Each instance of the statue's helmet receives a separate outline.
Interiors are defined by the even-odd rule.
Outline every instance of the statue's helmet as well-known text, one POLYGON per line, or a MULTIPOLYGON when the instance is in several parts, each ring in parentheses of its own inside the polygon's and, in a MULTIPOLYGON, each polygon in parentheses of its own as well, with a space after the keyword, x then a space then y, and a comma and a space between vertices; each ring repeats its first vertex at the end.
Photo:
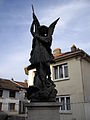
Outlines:
POLYGON ((43 25, 39 27, 39 34, 42 36, 47 36, 48 34, 48 27, 44 25, 43 25))

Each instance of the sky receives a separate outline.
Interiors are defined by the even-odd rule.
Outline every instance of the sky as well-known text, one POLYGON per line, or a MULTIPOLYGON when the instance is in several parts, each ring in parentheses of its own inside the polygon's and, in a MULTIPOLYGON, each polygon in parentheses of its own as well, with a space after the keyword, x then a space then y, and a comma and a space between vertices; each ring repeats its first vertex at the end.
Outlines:
POLYGON ((57 24, 55 28, 55 30, 53 36, 52 51, 56 48, 61 48, 62 53, 65 52, 70 51, 71 46, 74 44, 79 48, 82 49, 90 55, 90 0, 0 0, 0 78, 11 79, 13 78, 14 80, 19 81, 23 81, 28 78, 27 77, 24 72, 24 68, 29 65, 30 52, 32 48, 32 37, 30 32, 30 28, 32 21, 32 11, 31 7, 32 3, 34 5, 35 13, 39 20, 41 24, 41 25, 45 25, 48 26, 55 20, 59 17, 60 17, 60 19, 57 24))

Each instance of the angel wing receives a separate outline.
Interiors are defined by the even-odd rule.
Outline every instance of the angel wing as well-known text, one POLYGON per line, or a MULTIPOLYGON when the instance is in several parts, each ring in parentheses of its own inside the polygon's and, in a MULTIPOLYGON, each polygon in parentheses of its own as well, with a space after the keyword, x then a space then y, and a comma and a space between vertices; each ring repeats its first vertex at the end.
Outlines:
POLYGON ((54 30, 55 26, 60 18, 59 18, 56 20, 49 26, 48 35, 53 35, 54 30))

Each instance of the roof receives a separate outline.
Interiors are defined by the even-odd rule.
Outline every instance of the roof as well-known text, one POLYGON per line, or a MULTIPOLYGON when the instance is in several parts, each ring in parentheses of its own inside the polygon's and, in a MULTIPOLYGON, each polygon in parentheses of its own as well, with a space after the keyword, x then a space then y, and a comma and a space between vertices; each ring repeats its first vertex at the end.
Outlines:
POLYGON ((20 82, 16 81, 15 82, 22 87, 27 88, 28 88, 28 83, 24 82, 20 82))
POLYGON ((11 90, 19 91, 20 90, 19 85, 18 85, 11 80, 5 79, 0 78, 0 89, 11 90))
POLYGON ((28 84, 25 82, 20 82, 12 80, 4 79, 0 78, 0 89, 11 90, 13 90, 18 91, 22 89, 20 88, 25 88, 23 89, 28 88, 28 84))
POLYGON ((83 59, 88 60, 86 61, 90 62, 90 55, 87 54, 87 53, 80 49, 77 49, 77 50, 69 52, 61 53, 54 56, 56 62, 63 60, 70 59, 70 58, 74 58, 75 56, 75 58, 80 57, 83 59))

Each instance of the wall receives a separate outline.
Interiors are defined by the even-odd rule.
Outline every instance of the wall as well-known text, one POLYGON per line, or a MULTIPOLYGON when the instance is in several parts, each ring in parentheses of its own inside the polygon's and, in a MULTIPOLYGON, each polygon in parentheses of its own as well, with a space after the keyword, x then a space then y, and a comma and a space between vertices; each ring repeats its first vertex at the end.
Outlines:
POLYGON ((83 85, 85 97, 85 102, 90 102, 90 63, 83 59, 82 58, 81 64, 83 77, 83 85))
POLYGON ((85 106, 86 120, 90 120, 90 63, 87 61, 83 59, 81 60, 81 64, 83 79, 83 86, 84 92, 85 106))
MULTIPOLYGON (((61 62, 54 64, 57 65, 67 63, 68 63, 68 66, 69 78, 65 80, 61 80, 55 81, 56 87, 58 91, 58 95, 70 95, 71 105, 72 110, 70 112, 61 114, 61 118, 63 118, 64 115, 64 120, 68 120, 66 119, 73 120, 73 119, 80 120, 85 120, 85 114, 83 102, 84 102, 83 90, 82 81, 82 76, 81 71, 80 60, 79 58, 75 59, 77 58, 72 58, 74 59, 70 59, 65 61, 59 61, 61 62)), ((53 79, 53 75, 52 73, 52 77, 53 79)), ((53 73, 53 68, 52 71, 53 73)))
MULTIPOLYGON (((68 95, 68 94, 72 95, 74 102, 83 102, 84 101, 83 97, 83 93, 82 80, 81 71, 80 64, 80 60, 78 59, 69 59, 69 60, 61 62, 60 62, 54 65, 62 64, 67 63, 68 63, 68 68, 69 78, 65 80, 61 80, 55 81, 56 86, 58 90, 58 94, 63 94, 61 95, 66 94, 68 95), (76 97, 77 95, 77 99, 76 97)), ((52 77, 53 79, 53 75, 52 73, 52 77)))
MULTIPOLYGON (((18 115, 19 109, 19 98, 10 98, 9 95, 9 90, 3 90, 3 95, 1 99, 0 97, 0 102, 2 102, 2 111, 3 111, 9 114, 16 114, 17 113, 18 115), (15 103, 15 111, 13 112, 9 112, 8 109, 8 104, 11 103, 15 103)), ((16 96, 18 96, 18 92, 16 92, 16 96)))

